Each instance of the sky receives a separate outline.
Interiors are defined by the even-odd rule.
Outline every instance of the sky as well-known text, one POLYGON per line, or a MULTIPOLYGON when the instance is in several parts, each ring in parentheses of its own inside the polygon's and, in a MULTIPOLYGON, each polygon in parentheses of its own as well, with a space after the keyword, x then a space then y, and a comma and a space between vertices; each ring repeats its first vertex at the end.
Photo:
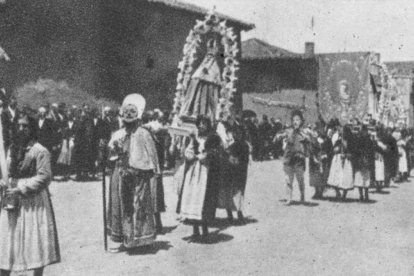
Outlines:
POLYGON ((242 41, 253 37, 261 39, 271 44, 294 52, 303 53, 305 41, 314 41, 316 53, 352 51, 372 51, 380 53, 382 61, 397 61, 414 60, 414 0, 184 0, 187 2, 208 8, 215 7, 216 11, 255 24, 256 29, 242 34, 242 41), (314 20, 314 26, 312 30, 312 16, 314 20))

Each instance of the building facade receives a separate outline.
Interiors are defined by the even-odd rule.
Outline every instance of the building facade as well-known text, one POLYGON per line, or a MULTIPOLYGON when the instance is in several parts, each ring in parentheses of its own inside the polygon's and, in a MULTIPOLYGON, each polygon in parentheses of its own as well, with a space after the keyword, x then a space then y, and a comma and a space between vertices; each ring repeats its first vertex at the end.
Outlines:
MULTIPOLYGON (((16 0, 0 5, 0 44, 12 59, 9 63, 0 65, 1 80, 9 92, 30 81, 35 81, 40 78, 67 81, 71 86, 88 93, 121 101, 126 94, 139 92, 147 98, 149 108, 158 107, 170 109, 176 86, 177 66, 183 55, 183 47, 189 31, 195 24, 197 19, 203 19, 208 10, 173 0, 16 0)), ((252 29, 254 25, 221 15, 219 17, 227 20, 227 25, 232 26, 240 41, 240 32, 252 29)))

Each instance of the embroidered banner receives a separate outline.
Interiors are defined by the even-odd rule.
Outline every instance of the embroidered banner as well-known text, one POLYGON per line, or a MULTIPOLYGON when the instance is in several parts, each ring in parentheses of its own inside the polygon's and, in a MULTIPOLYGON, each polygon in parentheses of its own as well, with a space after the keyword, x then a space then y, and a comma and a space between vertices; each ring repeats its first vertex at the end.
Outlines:
POLYGON ((319 107, 322 115, 326 121, 336 117, 343 123, 348 123, 350 119, 355 117, 362 120, 368 109, 368 96, 371 90, 369 74, 369 53, 342 53, 338 54, 330 54, 319 57, 319 107))

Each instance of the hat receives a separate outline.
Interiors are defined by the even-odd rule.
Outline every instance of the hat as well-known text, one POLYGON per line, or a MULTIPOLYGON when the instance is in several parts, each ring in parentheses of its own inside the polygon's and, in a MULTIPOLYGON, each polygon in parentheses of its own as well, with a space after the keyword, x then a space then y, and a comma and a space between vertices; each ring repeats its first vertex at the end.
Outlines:
POLYGON ((132 122, 141 119, 143 113, 145 108, 146 102, 142 95, 135 93, 134 94, 130 94, 126 96, 124 100, 121 108, 121 112, 122 120, 125 122, 132 122))

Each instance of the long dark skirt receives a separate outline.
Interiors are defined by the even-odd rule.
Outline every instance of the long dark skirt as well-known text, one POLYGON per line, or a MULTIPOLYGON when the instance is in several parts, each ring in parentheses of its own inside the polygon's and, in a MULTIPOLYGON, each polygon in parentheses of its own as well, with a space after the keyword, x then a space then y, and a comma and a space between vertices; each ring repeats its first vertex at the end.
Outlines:
POLYGON ((222 163, 221 178, 218 199, 218 204, 217 208, 225 209, 235 211, 243 211, 244 195, 247 181, 248 163, 245 162, 237 165, 234 165, 227 161, 223 162, 222 163))

